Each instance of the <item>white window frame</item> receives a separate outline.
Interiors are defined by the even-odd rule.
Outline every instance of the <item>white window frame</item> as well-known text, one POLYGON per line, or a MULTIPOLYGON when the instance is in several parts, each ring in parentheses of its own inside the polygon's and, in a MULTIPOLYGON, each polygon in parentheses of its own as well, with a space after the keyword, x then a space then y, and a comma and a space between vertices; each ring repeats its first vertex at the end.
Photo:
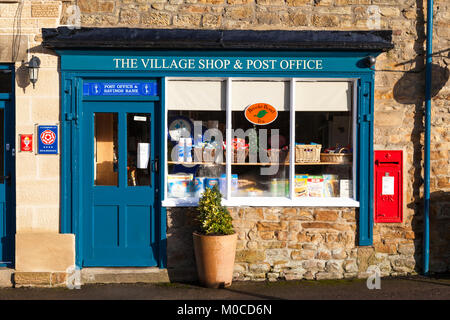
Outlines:
MULTIPOLYGON (((296 111, 295 106, 295 86, 296 82, 346 81, 352 82, 352 108, 353 126, 352 130, 353 138, 353 162, 352 167, 353 195, 353 199, 336 197, 295 197, 294 190, 295 166, 295 152, 290 152, 289 177, 289 184, 290 188, 288 197, 231 197, 231 153, 226 151, 226 172, 227 186, 226 193, 223 197, 222 204, 231 207, 237 206, 278 207, 359 207, 359 201, 355 200, 356 196, 356 180, 357 128, 356 123, 358 103, 357 96, 357 91, 358 80, 354 78, 288 78, 276 77, 246 78, 238 77, 234 78, 228 77, 166 77, 164 79, 165 89, 165 94, 167 94, 167 87, 170 80, 219 80, 226 82, 226 149, 231 151, 232 129, 232 96, 233 80, 263 80, 286 81, 290 81, 290 112, 290 145, 289 150, 295 150, 291 148, 295 145, 295 115, 296 111)), ((195 197, 177 198, 167 198, 167 173, 164 178, 164 197, 162 201, 162 206, 167 207, 188 207, 197 206, 199 198, 195 197)), ((164 107, 165 113, 164 133, 167 138, 168 126, 168 107, 164 107)), ((167 156, 168 144, 166 138, 164 144, 164 151, 167 156)), ((166 156, 166 160, 164 164, 166 174, 168 171, 168 160, 166 156)), ((168 97, 164 97, 166 102, 168 97)))

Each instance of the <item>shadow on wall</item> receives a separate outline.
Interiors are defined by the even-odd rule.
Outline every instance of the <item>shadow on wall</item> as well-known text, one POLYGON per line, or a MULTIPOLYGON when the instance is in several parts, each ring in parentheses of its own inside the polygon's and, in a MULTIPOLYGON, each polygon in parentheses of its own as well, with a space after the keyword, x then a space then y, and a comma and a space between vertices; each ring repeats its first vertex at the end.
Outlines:
POLYGON ((173 282, 194 282, 197 278, 197 271, 195 261, 195 255, 193 245, 193 238, 192 233, 200 228, 196 219, 197 213, 195 208, 169 208, 167 212, 167 269, 170 281, 173 282))
MULTIPOLYGON (((450 192, 438 191, 430 194, 430 272, 435 273, 450 273, 450 233, 447 231, 450 230, 450 192)), ((415 247, 415 258, 417 262, 416 271, 422 271, 422 251, 423 219, 422 215, 415 214, 411 223, 416 236, 415 247)), ((412 203, 408 204, 408 207, 421 212, 424 204, 424 199, 422 198, 412 203)))
MULTIPOLYGON (((17 86, 21 88, 24 94, 26 92, 26 88, 31 85, 31 83, 29 77, 29 72, 27 67, 26 64, 28 61, 23 61, 23 59, 20 67, 16 69, 16 74, 15 74, 17 86)), ((42 54, 54 56, 58 55, 54 52, 50 50, 44 48, 40 45, 28 49, 27 52, 32 55, 35 54, 42 54)), ((39 83, 39 78, 38 81, 39 83)))
MULTIPOLYGON (((425 45, 426 41, 425 26, 425 13, 422 0, 416 0, 417 13, 416 26, 417 37, 413 47, 417 55, 413 60, 398 64, 400 65, 414 63, 414 68, 404 73, 394 86, 393 91, 394 98, 398 103, 408 105, 415 104, 414 117, 414 128, 411 134, 411 140, 413 144, 413 196, 414 200, 406 206, 414 211, 414 216, 411 222, 415 237, 415 250, 416 268, 419 272, 422 268, 423 208, 424 204, 420 192, 424 180, 422 174, 423 158, 422 154, 424 146, 421 142, 421 135, 424 131, 425 81, 425 45)), ((448 272, 450 264, 449 262, 450 242, 448 231, 450 226, 449 198, 448 192, 439 191, 431 194, 430 209, 430 272, 448 272)), ((432 86, 431 91, 432 97, 436 96, 449 80, 449 71, 448 66, 441 66, 437 64, 432 64, 432 86)))

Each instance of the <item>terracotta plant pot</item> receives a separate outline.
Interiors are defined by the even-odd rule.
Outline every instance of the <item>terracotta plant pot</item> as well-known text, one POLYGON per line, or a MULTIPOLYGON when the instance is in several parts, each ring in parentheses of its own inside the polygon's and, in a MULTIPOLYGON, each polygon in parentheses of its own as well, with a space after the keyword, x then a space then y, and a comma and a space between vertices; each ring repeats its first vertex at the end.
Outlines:
POLYGON ((234 266, 237 238, 237 233, 219 236, 203 235, 194 232, 193 235, 195 255, 199 280, 202 285, 211 288, 216 288, 227 287, 231 285, 232 281, 234 266))

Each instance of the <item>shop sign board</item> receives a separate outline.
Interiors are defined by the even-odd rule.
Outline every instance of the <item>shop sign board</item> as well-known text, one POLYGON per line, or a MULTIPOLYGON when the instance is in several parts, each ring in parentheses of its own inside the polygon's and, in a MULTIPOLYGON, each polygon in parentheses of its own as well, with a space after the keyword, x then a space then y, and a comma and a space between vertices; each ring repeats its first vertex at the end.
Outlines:
POLYGON ((120 82, 88 82, 83 84, 83 95, 86 96, 157 96, 157 83, 153 82, 136 83, 120 82))
POLYGON ((299 56, 290 52, 267 56, 248 56, 232 54, 217 56, 207 56, 202 53, 192 53, 192 55, 178 55, 168 56, 166 52, 149 52, 143 55, 101 54, 97 55, 93 54, 85 55, 73 53, 68 53, 62 56, 62 68, 67 70, 114 71, 141 71, 164 72, 204 72, 249 73, 283 73, 290 72, 297 73, 301 72, 316 73, 343 71, 347 72, 364 71, 368 69, 360 63, 361 57, 354 55, 342 57, 336 57, 319 54, 309 53, 299 56))
POLYGON ((58 125, 37 125, 38 148, 37 153, 40 154, 58 154, 58 125))
POLYGON ((256 125, 266 125, 271 123, 277 119, 278 113, 274 107, 269 104, 265 103, 257 103, 248 106, 245 110, 245 116, 248 121, 256 125))
POLYGON ((20 151, 23 152, 32 152, 33 150, 33 135, 31 134, 21 134, 20 137, 20 151))

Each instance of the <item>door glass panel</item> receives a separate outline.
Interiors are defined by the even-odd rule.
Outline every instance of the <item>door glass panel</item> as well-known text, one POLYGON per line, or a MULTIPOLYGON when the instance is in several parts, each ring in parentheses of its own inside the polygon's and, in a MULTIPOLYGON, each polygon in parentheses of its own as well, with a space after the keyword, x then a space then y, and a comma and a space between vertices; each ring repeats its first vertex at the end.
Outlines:
POLYGON ((128 181, 128 186, 147 186, 151 185, 150 171, 151 167, 151 139, 150 135, 151 117, 151 113, 127 113, 127 159, 128 181))
POLYGON ((118 186, 118 136, 117 132, 118 128, 118 118, 117 113, 95 113, 94 116, 95 121, 94 150, 94 180, 96 186, 118 186))
POLYGON ((0 109, 0 183, 4 183, 4 157, 4 109, 0 109))

